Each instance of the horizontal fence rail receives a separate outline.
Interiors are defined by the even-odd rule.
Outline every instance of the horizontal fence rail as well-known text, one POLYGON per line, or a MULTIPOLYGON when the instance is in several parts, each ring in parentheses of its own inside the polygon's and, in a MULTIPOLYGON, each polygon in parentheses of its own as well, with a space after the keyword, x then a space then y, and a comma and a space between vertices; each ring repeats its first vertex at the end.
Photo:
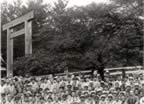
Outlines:
MULTIPOLYGON (((124 70, 126 74, 134 73, 137 74, 143 73, 144 75, 144 70, 143 66, 134 66, 130 67, 126 67, 112 68, 107 68, 103 70, 111 72, 110 73, 110 75, 121 75, 123 70, 124 70)), ((91 70, 87 70, 85 71, 73 72, 69 72, 69 74, 80 74, 78 73, 86 74, 91 73, 91 70)), ((65 75, 65 73, 60 73, 55 75, 61 75, 59 76, 64 75, 65 75)))
MULTIPOLYGON (((124 70, 126 74, 132 74, 130 73, 139 74, 144 74, 144 67, 142 66, 134 66, 130 67, 125 67, 111 68, 106 68, 103 70, 108 71, 109 71, 110 75, 114 76, 117 75, 122 75, 123 70, 124 70)), ((72 72, 68 72, 69 75, 76 74, 80 74, 81 73, 86 75, 89 76, 91 72, 91 70, 87 70, 85 71, 72 72)), ((55 74, 55 76, 63 76, 67 74, 65 73, 59 73, 55 74)), ((41 76, 32 76, 35 77, 46 77, 47 76, 48 78, 49 75, 43 75, 41 76)))

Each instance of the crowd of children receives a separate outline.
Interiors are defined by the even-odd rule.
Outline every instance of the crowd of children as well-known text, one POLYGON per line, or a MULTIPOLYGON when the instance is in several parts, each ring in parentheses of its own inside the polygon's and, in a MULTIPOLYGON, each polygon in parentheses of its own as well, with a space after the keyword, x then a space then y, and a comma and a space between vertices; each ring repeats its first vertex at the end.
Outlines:
POLYGON ((115 77, 108 75, 105 77, 105 81, 101 80, 99 76, 99 74, 95 74, 93 77, 80 74, 78 75, 71 74, 73 75, 55 76, 51 75, 42 77, 20 77, 4 78, 1 80, 0 93, 1 95, 0 104, 144 104, 144 75, 142 74, 137 75, 133 74, 127 75, 124 79, 120 76, 115 77))

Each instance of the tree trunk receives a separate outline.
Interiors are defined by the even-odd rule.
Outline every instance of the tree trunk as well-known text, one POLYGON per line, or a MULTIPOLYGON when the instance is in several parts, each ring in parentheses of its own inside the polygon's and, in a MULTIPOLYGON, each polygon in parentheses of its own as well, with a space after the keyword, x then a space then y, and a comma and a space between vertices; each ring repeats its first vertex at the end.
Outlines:
POLYGON ((93 74, 96 68, 95 67, 91 67, 91 75, 93 79, 95 77, 94 74, 93 74))
POLYGON ((104 70, 105 66, 103 62, 103 57, 102 53, 99 53, 98 58, 97 59, 99 63, 98 68, 99 69, 97 69, 100 75, 102 80, 105 81, 104 76, 104 70))
POLYGON ((126 74, 124 69, 122 69, 122 75, 123 81, 126 77, 126 74))
POLYGON ((104 67, 103 66, 98 68, 98 72, 100 75, 102 80, 105 81, 104 74, 104 67))

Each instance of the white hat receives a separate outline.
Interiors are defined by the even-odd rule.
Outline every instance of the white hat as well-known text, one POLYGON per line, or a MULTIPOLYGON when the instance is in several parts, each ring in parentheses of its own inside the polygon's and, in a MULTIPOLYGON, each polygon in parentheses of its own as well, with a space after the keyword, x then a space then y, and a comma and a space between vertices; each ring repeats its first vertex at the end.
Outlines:
POLYGON ((106 97, 106 95, 101 95, 100 98, 101 100, 102 97, 106 97))
POLYGON ((144 80, 140 82, 142 83, 140 84, 144 84, 144 80))
POLYGON ((129 79, 133 79, 132 75, 131 77, 130 75, 129 79))
POLYGON ((103 88, 100 87, 100 88, 94 90, 98 91, 102 91, 103 88))
POLYGON ((133 85, 138 86, 139 86, 139 83, 136 83, 133 85))
POLYGON ((131 86, 130 83, 126 83, 126 87, 131 86))
POLYGON ((108 94, 108 97, 113 97, 111 98, 115 97, 111 94, 108 94))
POLYGON ((126 94, 126 92, 124 91, 120 91, 119 95, 120 94, 126 94))
POLYGON ((141 98, 140 99, 140 104, 144 104, 144 97, 143 97, 141 98))
POLYGON ((102 93, 108 94, 110 92, 108 91, 102 91, 102 93))

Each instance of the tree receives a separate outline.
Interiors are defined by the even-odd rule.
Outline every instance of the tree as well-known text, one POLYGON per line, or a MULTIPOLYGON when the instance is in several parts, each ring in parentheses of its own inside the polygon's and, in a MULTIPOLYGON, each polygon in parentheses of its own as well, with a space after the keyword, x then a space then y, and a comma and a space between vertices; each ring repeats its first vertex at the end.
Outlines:
POLYGON ((112 0, 114 4, 118 6, 117 8, 119 12, 126 16, 132 16, 136 18, 138 18, 140 16, 144 16, 143 11, 144 7, 143 6, 144 3, 143 0, 112 0))
POLYGON ((119 17, 121 21, 121 26, 118 33, 119 39, 119 43, 118 45, 119 49, 116 49, 116 54, 120 54, 115 56, 117 57, 116 59, 121 61, 122 66, 137 65, 142 65, 142 51, 143 43, 142 45, 143 39, 142 41, 143 31, 143 21, 138 18, 141 16, 143 16, 143 1, 141 0, 115 0, 114 3, 118 5, 117 10, 120 15, 119 17))
POLYGON ((62 54, 62 58, 63 60, 66 64, 69 70, 78 69, 84 70, 89 69, 97 69, 100 73, 103 79, 104 79, 104 68, 109 65, 112 59, 113 52, 111 51, 115 44, 117 37, 116 39, 117 34, 115 34, 115 33, 119 27, 118 22, 116 22, 115 18, 110 17, 113 16, 108 12, 112 12, 113 6, 101 5, 92 4, 88 6, 90 7, 70 8, 66 11, 63 9, 59 9, 61 10, 60 14, 55 12, 53 19, 57 33, 53 41, 52 42, 53 45, 52 50, 58 54, 62 54), (104 7, 105 6, 105 8, 101 8, 102 6, 104 7))

